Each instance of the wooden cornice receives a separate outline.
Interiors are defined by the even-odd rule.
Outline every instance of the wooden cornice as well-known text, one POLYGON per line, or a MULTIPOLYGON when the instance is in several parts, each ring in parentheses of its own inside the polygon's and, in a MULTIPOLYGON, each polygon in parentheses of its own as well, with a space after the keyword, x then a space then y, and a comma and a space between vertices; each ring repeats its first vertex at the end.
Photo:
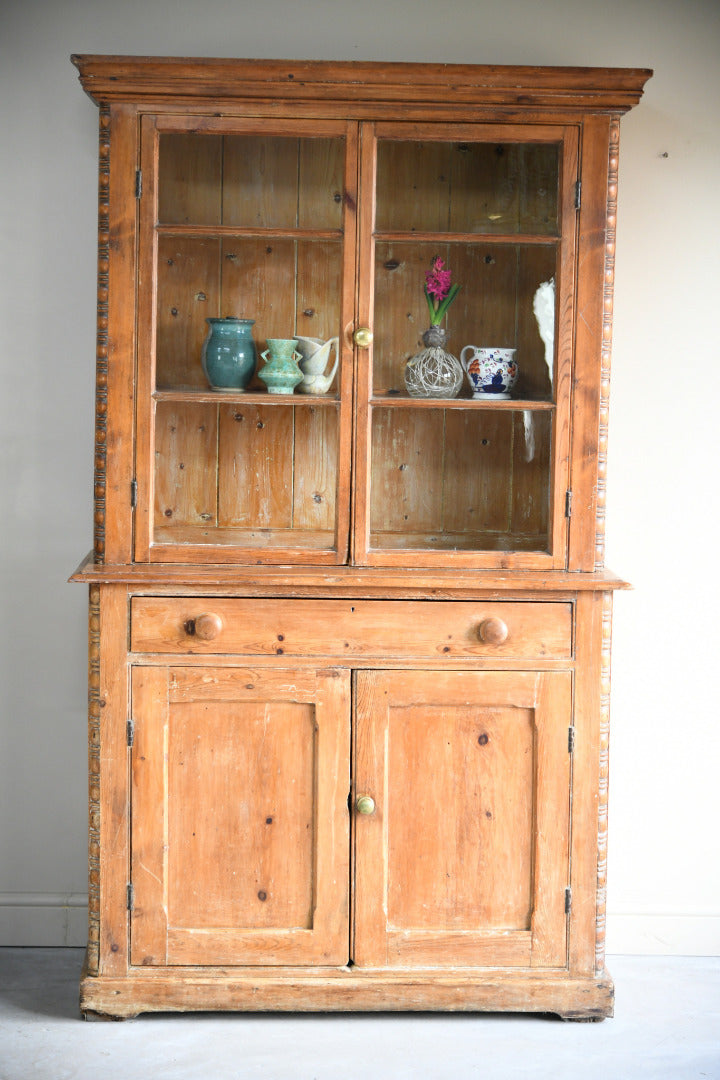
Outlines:
POLYGON ((433 63, 389 63, 346 61, 250 60, 123 56, 81 54, 70 58, 79 70, 82 87, 96 103, 129 102, 158 105, 168 100, 198 102, 222 99, 226 101, 269 101, 291 98, 295 101, 318 102, 326 101, 377 104, 408 102, 477 106, 504 106, 519 109, 557 108, 572 110, 623 113, 637 103, 652 72, 646 69, 472 65, 433 63))

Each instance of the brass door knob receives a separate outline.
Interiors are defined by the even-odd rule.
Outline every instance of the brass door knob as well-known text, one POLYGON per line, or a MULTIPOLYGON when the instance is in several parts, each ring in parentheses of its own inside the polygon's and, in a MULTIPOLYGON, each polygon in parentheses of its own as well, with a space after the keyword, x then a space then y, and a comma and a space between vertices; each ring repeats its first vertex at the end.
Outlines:
POLYGON ((497 617, 491 617, 482 621, 478 629, 478 636, 482 642, 491 645, 499 645, 505 642, 509 635, 508 627, 504 621, 497 617))
POLYGON ((356 809, 359 814, 364 815, 370 815, 374 813, 376 807, 374 799, 368 795, 360 795, 356 801, 356 809))
POLYGON ((368 327, 360 327, 355 330, 353 338, 354 343, 360 348, 366 349, 369 348, 373 341, 373 333, 368 327))
POLYGON ((223 629, 223 623, 221 617, 214 613, 203 613, 191 621, 194 626, 194 636, 203 641, 210 641, 217 637, 223 629))

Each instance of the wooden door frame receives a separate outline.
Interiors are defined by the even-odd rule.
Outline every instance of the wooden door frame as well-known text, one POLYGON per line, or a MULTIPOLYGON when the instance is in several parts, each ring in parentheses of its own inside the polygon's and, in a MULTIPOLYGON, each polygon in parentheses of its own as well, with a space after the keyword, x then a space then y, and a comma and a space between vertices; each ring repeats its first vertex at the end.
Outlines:
MULTIPOLYGON (((137 315, 137 366, 135 478, 136 499, 133 561, 145 563, 241 564, 248 563, 335 565, 347 563, 350 540, 350 498, 353 397, 353 352, 348 329, 353 325, 356 287, 358 124, 352 121, 325 119, 306 120, 290 117, 222 117, 157 112, 143 113, 140 123, 140 164, 144 174, 139 214, 137 315), (338 462, 336 485, 336 516, 334 547, 312 551, 297 547, 269 549, 228 545, 153 543, 154 499, 155 366, 156 362, 157 296, 156 291, 159 135, 183 133, 343 138, 345 145, 345 173, 342 197, 342 294, 340 304, 339 349, 338 462)), ((261 404, 276 403, 264 395, 258 395, 261 404)), ((292 397, 277 399, 284 405, 293 405, 292 397)), ((266 229, 268 236, 280 230, 266 229)))
MULTIPOLYGON (((515 143, 558 143, 561 147, 559 185, 561 231, 558 240, 558 272, 561 278, 556 298, 556 377, 550 484, 552 494, 548 526, 550 552, 472 551, 408 549, 392 550, 370 548, 370 495, 372 440, 372 348, 359 350, 356 363, 355 464, 355 488, 353 558, 357 565, 382 566, 420 565, 429 567, 490 569, 510 566, 521 570, 565 569, 568 555, 568 537, 565 498, 569 485, 570 445, 570 415, 575 309, 575 255, 577 240, 576 186, 578 178, 579 126, 565 123, 516 125, 479 123, 471 124, 405 123, 365 121, 361 124, 360 153, 360 206, 358 248, 358 325, 373 328, 377 144, 380 137, 445 141, 507 141, 515 143)), ((491 235, 488 242, 498 242, 491 235)), ((423 284, 418 282, 419 296, 423 284)))

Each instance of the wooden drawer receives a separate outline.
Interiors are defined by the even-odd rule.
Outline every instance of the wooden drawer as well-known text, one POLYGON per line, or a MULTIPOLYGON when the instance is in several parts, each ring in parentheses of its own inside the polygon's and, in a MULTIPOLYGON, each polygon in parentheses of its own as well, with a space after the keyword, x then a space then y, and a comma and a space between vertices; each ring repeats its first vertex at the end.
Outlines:
POLYGON ((137 652, 189 654, 240 654, 254 656, 321 657, 333 656, 388 659, 423 657, 433 659, 490 656, 565 660, 571 656, 572 628, 572 604, 561 602, 424 601, 241 599, 194 597, 134 597, 131 604, 131 648, 137 652))

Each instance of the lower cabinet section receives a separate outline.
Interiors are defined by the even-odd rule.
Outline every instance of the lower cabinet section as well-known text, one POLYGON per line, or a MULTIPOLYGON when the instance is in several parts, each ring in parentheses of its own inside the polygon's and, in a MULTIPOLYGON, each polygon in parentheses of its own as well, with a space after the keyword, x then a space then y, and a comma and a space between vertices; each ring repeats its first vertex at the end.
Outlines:
POLYGON ((294 670, 147 666, 132 669, 133 744, 131 750, 131 964, 136 965, 356 965, 361 968, 470 966, 565 967, 567 958, 566 937, 570 807, 568 733, 571 711, 571 674, 524 672, 357 671, 353 781, 350 768, 350 672, 346 670, 294 670), (350 918, 350 782, 354 840, 352 922, 350 918))
MULTIPOLYGON (((508 1009, 558 1012, 565 1016, 603 1017, 612 1011, 612 986, 596 958, 599 728, 588 676, 568 660, 506 659, 513 637, 493 669, 491 655, 448 668, 413 654, 422 638, 408 623, 408 659, 378 664, 328 651, 327 663, 295 657, 118 652, 102 661, 97 703, 100 838, 99 914, 94 923, 98 944, 82 982, 83 1011, 120 1016, 165 1009, 508 1009), (122 698, 130 703, 127 741, 119 737, 122 698), (582 728, 579 757, 573 737, 582 728)), ((100 639, 117 643, 127 632, 129 598, 112 589, 100 609, 100 639)), ((599 602, 589 597, 587 623, 599 646, 602 629, 599 602)), ((593 642, 579 625, 571 640, 589 655, 593 642)), ((543 635, 543 604, 529 609, 543 635)), ((547 604, 552 620, 574 606, 547 604)), ((332 622, 313 629, 333 643, 332 622)))

